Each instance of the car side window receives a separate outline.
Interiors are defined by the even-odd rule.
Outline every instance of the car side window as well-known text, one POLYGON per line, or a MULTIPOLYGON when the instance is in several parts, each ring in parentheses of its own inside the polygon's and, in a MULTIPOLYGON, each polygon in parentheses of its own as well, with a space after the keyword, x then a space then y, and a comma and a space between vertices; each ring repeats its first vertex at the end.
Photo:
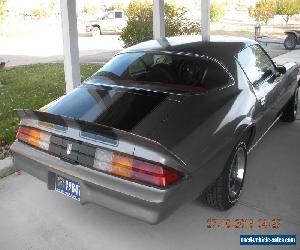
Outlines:
POLYGON ((128 68, 129 74, 132 78, 135 75, 147 72, 147 69, 149 69, 153 67, 158 64, 163 64, 170 65, 172 62, 172 57, 168 55, 162 55, 164 54, 158 55, 150 55, 146 54, 143 56, 138 58, 131 64, 130 64, 128 68))
POLYGON ((123 14, 122 12, 115 12, 115 18, 117 19, 118 18, 122 18, 123 17, 122 13, 123 14))
POLYGON ((132 77, 137 74, 144 73, 145 73, 147 69, 146 66, 147 66, 145 62, 144 62, 142 58, 139 58, 133 62, 128 68, 128 72, 131 77, 132 77))
POLYGON ((274 66, 272 62, 265 52, 257 45, 247 47, 238 54, 237 59, 243 69, 249 80, 254 86, 258 86, 271 76, 273 75, 274 71, 274 66))

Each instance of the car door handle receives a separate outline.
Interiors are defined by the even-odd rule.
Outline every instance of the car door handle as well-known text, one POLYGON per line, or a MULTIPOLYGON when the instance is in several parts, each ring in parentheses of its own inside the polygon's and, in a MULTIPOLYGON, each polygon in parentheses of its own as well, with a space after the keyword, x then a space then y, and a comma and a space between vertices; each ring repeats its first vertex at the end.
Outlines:
POLYGON ((266 98, 264 97, 262 97, 259 101, 262 106, 264 106, 266 103, 266 98))

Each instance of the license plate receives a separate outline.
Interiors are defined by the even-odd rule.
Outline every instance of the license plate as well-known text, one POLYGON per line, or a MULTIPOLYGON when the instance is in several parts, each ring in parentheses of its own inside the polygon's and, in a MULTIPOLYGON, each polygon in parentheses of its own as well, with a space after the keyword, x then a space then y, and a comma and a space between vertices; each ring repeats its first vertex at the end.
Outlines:
POLYGON ((69 197, 78 201, 80 201, 80 184, 77 182, 61 176, 57 175, 56 174, 55 185, 55 190, 69 197))

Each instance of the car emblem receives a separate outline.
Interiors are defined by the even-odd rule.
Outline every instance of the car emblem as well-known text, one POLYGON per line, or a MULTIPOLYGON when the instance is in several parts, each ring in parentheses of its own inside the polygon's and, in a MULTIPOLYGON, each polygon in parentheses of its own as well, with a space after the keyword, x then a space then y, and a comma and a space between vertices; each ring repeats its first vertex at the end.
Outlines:
POLYGON ((67 146, 67 155, 70 155, 72 150, 72 144, 68 143, 67 146))

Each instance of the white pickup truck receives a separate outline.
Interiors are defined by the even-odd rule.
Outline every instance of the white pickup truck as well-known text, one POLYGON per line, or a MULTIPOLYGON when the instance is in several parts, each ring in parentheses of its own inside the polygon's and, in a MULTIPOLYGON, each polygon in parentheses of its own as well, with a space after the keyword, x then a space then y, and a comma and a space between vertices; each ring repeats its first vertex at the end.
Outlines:
POLYGON ((95 20, 91 20, 87 22, 86 22, 85 26, 86 32, 91 32, 93 36, 98 36, 102 34, 116 34, 120 33, 127 23, 127 18, 124 13, 123 11, 109 11, 111 12, 107 12, 104 16, 96 18, 95 20))

